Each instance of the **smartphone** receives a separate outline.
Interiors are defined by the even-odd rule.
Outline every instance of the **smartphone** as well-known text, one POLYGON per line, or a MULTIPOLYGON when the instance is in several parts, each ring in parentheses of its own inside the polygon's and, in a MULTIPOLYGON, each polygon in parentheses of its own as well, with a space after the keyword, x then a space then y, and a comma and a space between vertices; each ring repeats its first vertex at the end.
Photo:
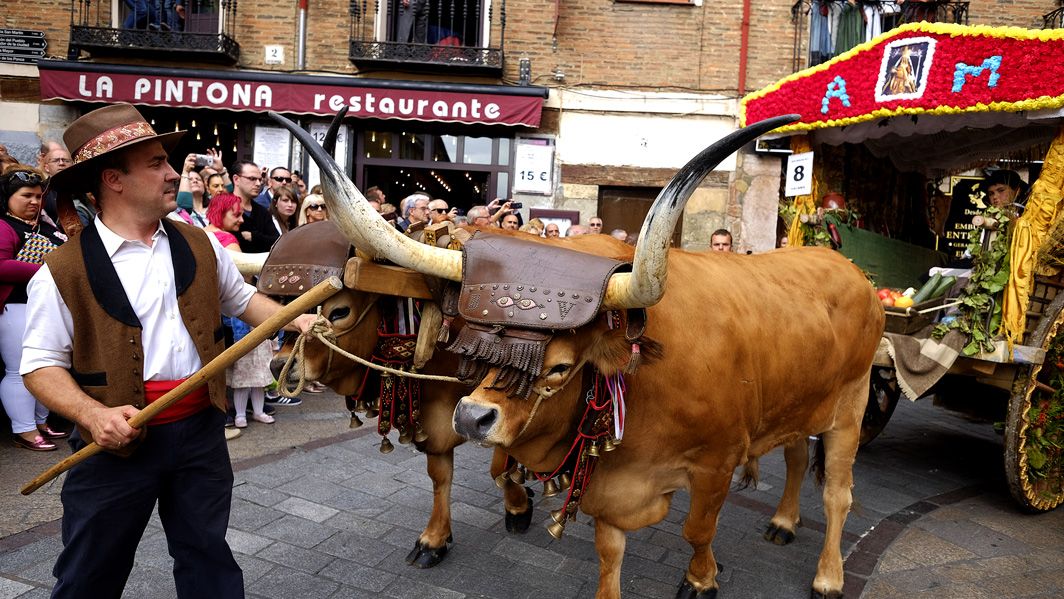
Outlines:
POLYGON ((519 209, 523 207, 523 204, 520 202, 515 202, 510 204, 510 209, 515 210, 519 209))
POLYGON ((212 156, 204 154, 195 154, 195 167, 203 167, 211 165, 214 161, 212 156))

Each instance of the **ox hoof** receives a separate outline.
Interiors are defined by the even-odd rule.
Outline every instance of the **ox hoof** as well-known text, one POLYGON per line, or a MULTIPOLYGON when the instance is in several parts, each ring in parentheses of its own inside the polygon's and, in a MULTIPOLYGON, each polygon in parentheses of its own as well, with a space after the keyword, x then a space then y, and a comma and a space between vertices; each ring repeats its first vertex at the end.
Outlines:
POLYGON ((764 534, 764 539, 778 545, 786 545, 792 542, 796 536, 794 532, 770 523, 764 534))
POLYGON ((512 514, 507 511, 505 515, 505 524, 507 532, 514 534, 526 533, 531 523, 533 512, 533 503, 531 497, 527 501, 527 508, 524 512, 516 514, 512 514))
POLYGON ((711 588, 705 589, 699 592, 693 586, 685 577, 676 595, 676 599, 716 599, 718 592, 718 588, 711 588))
POLYGON ((830 591, 826 593, 822 593, 816 589, 812 589, 810 595, 811 599, 842 599, 843 595, 842 591, 830 591))
POLYGON ((421 569, 431 568, 439 564, 444 558, 448 551, 448 543, 452 542, 452 537, 449 536, 446 543, 441 547, 437 548, 432 548, 417 541, 412 551, 407 555, 406 560, 409 565, 421 569))

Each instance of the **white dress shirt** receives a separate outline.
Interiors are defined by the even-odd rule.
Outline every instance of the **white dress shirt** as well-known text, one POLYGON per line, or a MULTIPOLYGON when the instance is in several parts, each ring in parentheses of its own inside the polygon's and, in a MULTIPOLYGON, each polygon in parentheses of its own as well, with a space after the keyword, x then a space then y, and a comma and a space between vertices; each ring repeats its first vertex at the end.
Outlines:
MULTIPOLYGON (((164 228, 160 224, 149 246, 138 240, 126 240, 107 228, 98 217, 94 221, 106 252, 111 258, 126 295, 142 326, 145 380, 174 380, 186 378, 199 370, 202 364, 192 339, 183 322, 178 306, 170 244, 164 228)), ((27 320, 20 373, 24 375, 47 366, 71 367, 73 326, 70 311, 60 295, 47 264, 34 275, 28 285, 27 320)), ((256 289, 244 281, 229 255, 220 245, 214 235, 203 233, 209 238, 215 253, 219 282, 219 297, 222 315, 238 316, 245 311, 256 289)), ((90 297, 84 301, 96 301, 90 297)))

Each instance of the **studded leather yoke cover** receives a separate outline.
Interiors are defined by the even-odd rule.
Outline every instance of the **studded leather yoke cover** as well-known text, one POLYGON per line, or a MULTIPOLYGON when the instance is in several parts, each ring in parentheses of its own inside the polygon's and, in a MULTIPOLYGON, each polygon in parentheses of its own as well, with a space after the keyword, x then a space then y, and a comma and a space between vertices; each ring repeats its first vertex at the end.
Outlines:
POLYGON ((598 314, 610 276, 619 270, 631 268, 627 263, 567 249, 506 236, 478 233, 464 244, 463 279, 459 301, 459 313, 468 322, 480 324, 529 329, 567 329, 580 327, 588 323, 598 314))
POLYGON ((258 291, 271 296, 297 296, 329 277, 336 276, 342 279, 344 268, 352 251, 350 242, 332 221, 321 221, 303 225, 281 236, 272 248, 260 275, 257 285, 258 291))

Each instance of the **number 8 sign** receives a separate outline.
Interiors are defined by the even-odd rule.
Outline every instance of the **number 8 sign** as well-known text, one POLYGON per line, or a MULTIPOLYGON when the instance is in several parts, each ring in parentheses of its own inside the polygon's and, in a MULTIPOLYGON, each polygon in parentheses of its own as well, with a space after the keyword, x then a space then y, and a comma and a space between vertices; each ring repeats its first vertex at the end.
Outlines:
POLYGON ((785 192, 785 196, 790 197, 801 195, 807 195, 812 193, 813 165, 814 152, 807 152, 805 153, 793 154, 788 157, 786 172, 785 192))

